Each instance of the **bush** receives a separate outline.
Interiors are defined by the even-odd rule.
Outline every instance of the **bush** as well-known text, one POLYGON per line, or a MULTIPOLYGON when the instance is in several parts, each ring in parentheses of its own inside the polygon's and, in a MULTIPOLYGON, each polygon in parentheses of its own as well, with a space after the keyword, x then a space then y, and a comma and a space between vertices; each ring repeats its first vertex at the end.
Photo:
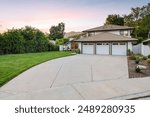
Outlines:
POLYGON ((59 45, 64 45, 68 43, 69 41, 69 39, 67 38, 63 38, 61 39, 56 39, 56 44, 59 45))
POLYGON ((140 56, 135 56, 136 60, 135 58, 135 63, 138 64, 139 64, 139 62, 144 58, 140 56))
POLYGON ((148 58, 150 58, 150 55, 148 55, 148 58))
POLYGON ((74 52, 78 54, 80 54, 80 49, 73 49, 72 52, 74 52))
POLYGON ((59 50, 59 46, 56 45, 52 43, 49 43, 49 51, 58 51, 59 50))
POLYGON ((150 64, 150 58, 147 59, 148 64, 150 64))
POLYGON ((146 58, 144 55, 143 60, 147 60, 147 56, 146 58))
POLYGON ((9 54, 24 53, 37 52, 41 52, 48 51, 48 47, 49 41, 45 34, 39 30, 28 26, 24 27, 26 28, 17 29, 13 29, 9 30, 6 32, 2 34, 0 34, 0 54, 9 54))
POLYGON ((136 58, 134 54, 133 54, 129 56, 130 61, 131 60, 135 60, 136 58))

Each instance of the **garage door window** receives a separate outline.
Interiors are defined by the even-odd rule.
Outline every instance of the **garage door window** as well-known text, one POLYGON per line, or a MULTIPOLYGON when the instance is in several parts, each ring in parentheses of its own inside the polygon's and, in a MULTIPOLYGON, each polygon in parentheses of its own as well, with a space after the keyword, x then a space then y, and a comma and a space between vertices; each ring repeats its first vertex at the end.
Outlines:
POLYGON ((97 45, 102 45, 102 43, 97 43, 97 45))
POLYGON ((82 45, 94 45, 91 43, 85 43, 82 45))
POLYGON ((113 45, 118 45, 118 43, 113 43, 113 45))
POLYGON ((103 43, 103 45, 109 45, 109 43, 103 43))
POLYGON ((97 43, 97 45, 109 45, 109 43, 97 43))
POLYGON ((120 45, 126 45, 125 42, 121 42, 120 45))

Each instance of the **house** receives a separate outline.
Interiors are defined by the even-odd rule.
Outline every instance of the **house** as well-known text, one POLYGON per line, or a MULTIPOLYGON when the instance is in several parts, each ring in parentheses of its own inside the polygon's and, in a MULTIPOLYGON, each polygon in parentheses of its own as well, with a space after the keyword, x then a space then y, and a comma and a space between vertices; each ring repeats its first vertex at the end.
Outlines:
POLYGON ((81 38, 77 40, 74 41, 78 43, 78 48, 79 48, 82 54, 94 54, 111 55, 127 55, 127 52, 130 48, 130 51, 132 51, 132 44, 135 43, 136 43, 137 39, 131 38, 130 33, 131 35, 131 31, 135 28, 126 26, 110 25, 105 25, 103 26, 102 26, 86 30, 85 30, 82 32, 86 33, 86 37, 81 38))
POLYGON ((141 55, 146 56, 150 55, 150 39, 146 40, 141 43, 137 45, 133 46, 133 53, 136 54, 143 54, 141 55))

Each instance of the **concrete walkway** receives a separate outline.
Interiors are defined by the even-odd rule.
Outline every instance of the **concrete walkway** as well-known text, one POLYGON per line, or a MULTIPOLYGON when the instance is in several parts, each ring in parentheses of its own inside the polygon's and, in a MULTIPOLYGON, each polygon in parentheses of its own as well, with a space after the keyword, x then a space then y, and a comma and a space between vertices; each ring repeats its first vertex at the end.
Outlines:
POLYGON ((145 96, 150 94, 150 78, 132 79, 128 79, 128 73, 127 58, 124 56, 109 56, 87 55, 77 55, 53 60, 52 60, 39 65, 32 68, 21 74, 5 85, 0 88, 0 99, 68 99, 72 100, 75 99, 128 99, 135 98, 138 96, 145 96))

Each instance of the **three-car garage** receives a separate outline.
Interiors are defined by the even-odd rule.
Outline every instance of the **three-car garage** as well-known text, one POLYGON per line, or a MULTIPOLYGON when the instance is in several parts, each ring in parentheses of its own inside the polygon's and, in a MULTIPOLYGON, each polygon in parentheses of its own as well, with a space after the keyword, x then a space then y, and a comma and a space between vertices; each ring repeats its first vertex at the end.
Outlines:
POLYGON ((80 51, 84 54, 91 54, 106 55, 127 55, 127 42, 99 42, 95 43, 82 43, 81 45, 82 51, 80 51))
POLYGON ((83 54, 87 54, 104 55, 124 55, 126 56, 128 52, 128 50, 132 51, 132 46, 134 42, 135 44, 137 40, 133 38, 128 37, 114 34, 103 32, 100 33, 92 36, 85 37, 75 40, 75 42, 77 42, 79 46, 77 47, 79 48, 81 53, 83 54))

